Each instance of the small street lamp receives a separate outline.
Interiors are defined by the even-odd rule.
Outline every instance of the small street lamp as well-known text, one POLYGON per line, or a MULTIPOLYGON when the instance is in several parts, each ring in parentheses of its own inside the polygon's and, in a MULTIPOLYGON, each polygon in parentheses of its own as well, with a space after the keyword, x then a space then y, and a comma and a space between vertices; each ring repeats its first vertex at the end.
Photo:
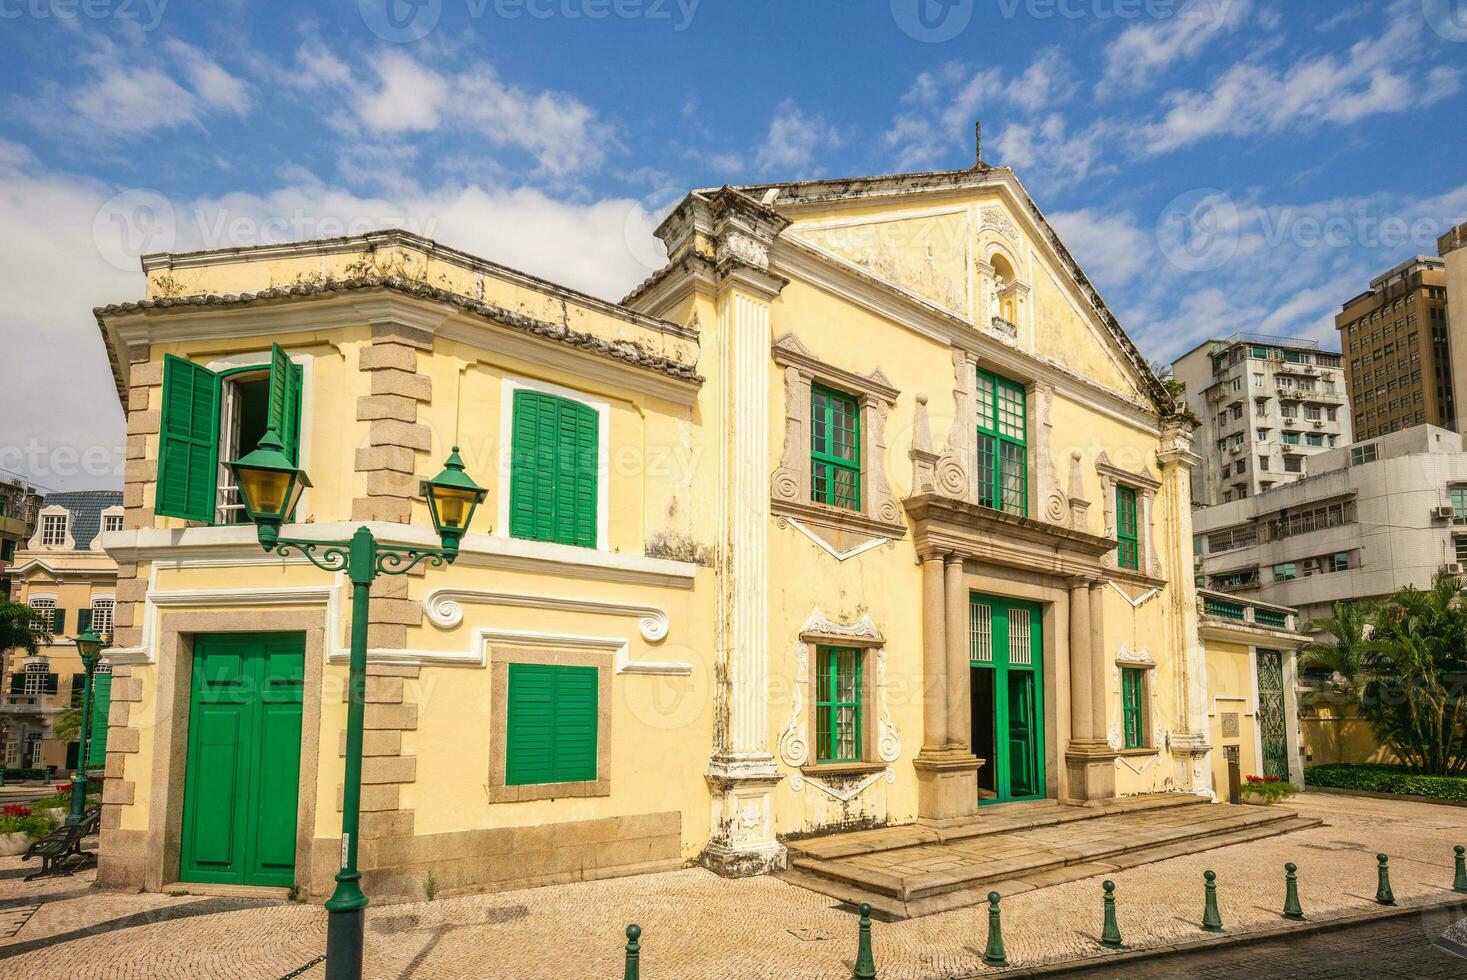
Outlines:
POLYGON ((359 527, 349 541, 313 541, 279 537, 280 526, 287 521, 310 479, 284 453, 278 434, 271 427, 251 454, 226 464, 237 479, 246 512, 256 525, 260 546, 283 556, 294 550, 322 570, 333 573, 345 572, 353 585, 348 709, 340 868, 333 894, 324 904, 329 913, 325 972, 328 980, 360 980, 362 972, 365 897, 357 868, 367 639, 371 583, 379 574, 402 575, 425 560, 438 567, 454 561, 475 510, 487 493, 466 474, 456 445, 439 476, 422 484, 433 522, 441 542, 441 548, 399 548, 380 545, 367 527, 359 527))
POLYGON ((70 808, 64 823, 67 827, 81 823, 84 814, 87 779, 86 772, 90 719, 92 709, 93 677, 105 641, 89 626, 74 642, 85 669, 77 764, 73 771, 70 808))

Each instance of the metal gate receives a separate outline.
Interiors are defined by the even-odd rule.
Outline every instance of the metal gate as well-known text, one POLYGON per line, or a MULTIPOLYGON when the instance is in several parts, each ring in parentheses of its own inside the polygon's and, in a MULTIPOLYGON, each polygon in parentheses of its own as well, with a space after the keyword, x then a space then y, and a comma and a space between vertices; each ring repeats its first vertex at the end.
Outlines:
POLYGON ((1282 663, 1282 653, 1272 650, 1257 650, 1258 721, 1261 743, 1262 775, 1289 778, 1289 763, 1282 663))

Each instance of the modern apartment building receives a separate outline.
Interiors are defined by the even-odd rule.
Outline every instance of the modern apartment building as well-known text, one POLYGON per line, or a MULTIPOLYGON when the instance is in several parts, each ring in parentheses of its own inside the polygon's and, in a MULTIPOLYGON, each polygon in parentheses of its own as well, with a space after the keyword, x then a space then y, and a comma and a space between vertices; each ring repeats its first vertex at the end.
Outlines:
MULTIPOLYGON (((1450 344, 1452 338, 1465 338, 1458 342, 1458 350, 1467 342, 1467 221, 1456 226, 1438 239, 1438 251, 1444 266, 1445 285, 1447 305, 1447 332, 1450 344), (1454 305, 1456 313, 1452 313, 1454 305)), ((1467 389, 1467 357, 1453 360, 1451 376, 1454 391, 1467 389)), ((1455 429, 1467 432, 1467 420, 1461 415, 1466 407, 1458 403, 1455 429)))
POLYGON ((34 531, 41 500, 40 494, 31 487, 18 480, 7 480, 0 483, 0 598, 9 597, 9 580, 5 570, 14 560, 16 552, 29 540, 34 531))
POLYGON ((1380 598, 1408 585, 1426 588, 1440 571, 1460 573, 1467 564, 1467 456, 1461 435, 1437 426, 1424 425, 1327 451, 1311 459, 1308 477, 1249 498, 1194 512, 1194 561, 1198 586, 1298 609, 1303 621, 1328 615, 1334 601, 1380 598))
POLYGON ((1335 319, 1344 355, 1355 438, 1367 439, 1424 424, 1457 429, 1456 411, 1448 329, 1445 262, 1439 257, 1415 256, 1371 281, 1369 290, 1347 301, 1335 319))
POLYGON ((1211 505, 1247 499, 1271 488, 1299 479, 1306 471, 1307 457, 1351 442, 1351 427, 1339 355, 1322 349, 1316 342, 1241 333, 1226 339, 1207 341, 1176 360, 1171 367, 1172 376, 1185 385, 1185 400, 1202 425, 1195 442, 1203 462, 1192 473, 1194 504, 1211 505))

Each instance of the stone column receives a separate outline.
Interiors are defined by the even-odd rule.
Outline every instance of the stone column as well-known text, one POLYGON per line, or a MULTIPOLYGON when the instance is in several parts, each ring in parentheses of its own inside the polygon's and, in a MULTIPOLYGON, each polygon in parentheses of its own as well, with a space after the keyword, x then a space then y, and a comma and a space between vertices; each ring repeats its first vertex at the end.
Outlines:
POLYGON ((947 555, 945 562, 945 633, 947 696, 947 742, 951 748, 971 753, 971 688, 968 615, 969 601, 964 578, 963 558, 956 555, 947 555))
POLYGON ((968 636, 968 602, 961 556, 930 554, 923 557, 924 687, 930 700, 924 707, 924 745, 914 762, 918 780, 918 822, 927 826, 948 827, 973 819, 977 813, 977 772, 980 762, 970 751, 971 729, 968 636))
POLYGON ((1085 801, 1098 801, 1115 797, 1114 763, 1117 753, 1107 742, 1105 736, 1107 681, 1109 674, 1105 663, 1101 583, 1076 580, 1070 588, 1070 644, 1072 736, 1065 755, 1068 778, 1068 798, 1085 801))
POLYGON ((1109 683, 1112 665, 1104 639, 1103 591, 1106 583, 1096 582, 1091 584, 1089 591, 1090 612, 1091 714, 1091 732, 1095 741, 1108 745, 1108 733, 1109 683))
POLYGON ((1070 740, 1072 744, 1094 738, 1090 689, 1092 685, 1090 647, 1090 610, 1088 585, 1082 580, 1074 580, 1070 590, 1069 652, 1071 686, 1071 706, 1072 718, 1070 740))
POLYGON ((928 555, 922 563, 923 607, 923 668, 922 689, 924 693, 924 737, 922 751, 930 753, 945 748, 947 740, 947 653, 945 639, 945 590, 943 574, 944 563, 941 555, 928 555))
POLYGON ((770 748, 768 668, 769 638, 767 590, 771 468, 778 464, 770 458, 770 304, 785 282, 768 271, 768 248, 787 222, 734 191, 726 190, 684 206, 702 212, 692 223, 710 227, 717 271, 717 333, 711 344, 715 352, 710 414, 718 423, 718 517, 716 659, 720 670, 714 693, 714 745, 706 777, 711 793, 711 833, 700 861, 720 874, 743 877, 784 867, 786 851, 775 835, 774 788, 781 777, 770 748))

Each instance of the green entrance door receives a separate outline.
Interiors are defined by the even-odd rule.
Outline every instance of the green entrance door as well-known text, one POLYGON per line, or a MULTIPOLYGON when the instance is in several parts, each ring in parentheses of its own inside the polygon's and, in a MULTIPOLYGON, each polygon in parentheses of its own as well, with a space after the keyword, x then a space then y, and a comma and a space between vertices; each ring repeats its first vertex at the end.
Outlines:
POLYGON ((1039 604, 974 594, 970 599, 970 645, 972 693, 972 744, 974 754, 985 760, 979 772, 979 802, 984 804, 1043 798, 1045 793, 1043 732, 1042 619, 1039 604))
POLYGON ((299 633, 198 635, 194 645, 180 865, 181 881, 253 885, 292 886, 295 882, 294 868, 304 674, 304 635, 299 633))

